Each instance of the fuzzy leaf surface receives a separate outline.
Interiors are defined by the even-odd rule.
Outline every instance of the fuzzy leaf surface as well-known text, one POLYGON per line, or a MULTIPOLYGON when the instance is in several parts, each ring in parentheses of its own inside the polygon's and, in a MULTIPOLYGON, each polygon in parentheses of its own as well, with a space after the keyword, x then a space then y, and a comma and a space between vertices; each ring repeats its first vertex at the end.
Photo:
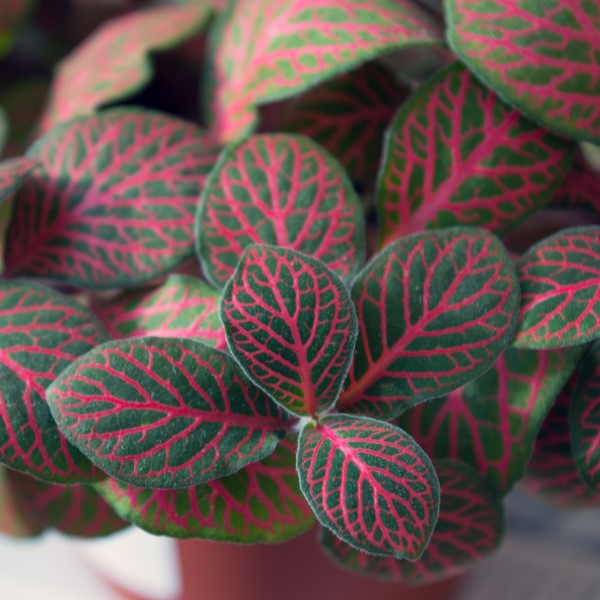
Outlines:
POLYGON ((307 91, 289 104, 279 125, 279 130, 304 135, 319 143, 337 158, 353 181, 369 186, 377 174, 384 134, 398 107, 407 98, 408 90, 397 82, 389 71, 376 63, 370 62, 354 70, 327 81, 307 91))
POLYGON ((336 401, 352 360, 357 331, 356 316, 350 295, 343 282, 317 260, 289 249, 266 246, 250 246, 245 252, 234 275, 225 288, 221 307, 221 316, 231 353, 252 381, 279 404, 294 414, 313 417, 329 409, 336 401))
POLYGON ((537 351, 509 348, 497 359, 492 368, 475 380, 452 392, 446 397, 421 404, 401 416, 398 424, 412 435, 432 459, 456 459, 468 464, 492 482, 502 494, 507 493, 524 475, 539 431, 556 398, 572 372, 582 352, 581 347, 547 351, 537 351))
POLYGON ((196 229, 199 256, 206 278, 218 287, 222 287, 232 275, 245 248, 254 243, 269 244, 291 248, 318 258, 342 278, 351 277, 362 267, 365 252, 364 225, 362 205, 347 176, 335 159, 307 137, 280 134, 256 136, 226 149, 212 173, 202 195, 196 229))
POLYGON ((221 294, 196 277, 180 275, 171 275, 164 284, 154 288, 124 292, 114 299, 94 304, 94 312, 115 338, 127 338, 143 336, 174 337, 192 338, 222 350, 226 349, 225 333, 219 318, 219 306, 221 294))
POLYGON ((0 396, 0 461, 17 470, 24 471, 50 482, 92 481, 101 479, 106 476, 92 465, 79 451, 69 444, 56 425, 46 402, 46 389, 64 369, 79 357, 108 339, 108 335, 102 326, 83 305, 62 295, 38 285, 17 281, 2 281, 0 285, 0 396))
POLYGON ((465 67, 457 63, 436 76, 418 90, 400 109, 390 127, 386 140, 383 163, 379 175, 376 199, 381 227, 380 246, 406 235, 424 230, 459 225, 477 226, 501 234, 512 228, 548 201, 566 176, 570 165, 571 145, 539 127, 505 104, 490 90, 479 83, 465 67))
POLYGON ((600 141, 600 104, 598 100, 600 76, 600 6, 596 0, 554 0, 542 2, 538 0, 449 0, 446 5, 449 27, 448 37, 450 45, 467 66, 490 87, 536 121, 566 137, 600 141))
POLYGON ((60 63, 51 89, 49 102, 42 120, 42 130, 47 131, 58 125, 75 117, 91 114, 104 104, 125 98, 144 87, 152 77, 153 70, 149 55, 152 51, 165 50, 175 46, 199 32, 207 23, 213 10, 204 2, 191 2, 184 4, 174 4, 137 11, 109 21, 91 35, 64 60, 60 63))
POLYGON ((269 0, 237 0, 223 15, 213 33, 210 91, 212 119, 217 137, 223 141, 232 141, 250 132, 256 123, 256 105, 290 96, 392 50, 413 46, 439 43, 442 37, 439 27, 417 6, 405 0, 284 0, 274 3, 269 0))
POLYGON ((128 287, 152 278, 169 270, 193 254, 194 241, 193 226, 199 196, 218 153, 217 147, 202 131, 192 124, 157 112, 138 109, 114 109, 95 116, 80 118, 53 130, 29 149, 26 156, 40 161, 43 169, 36 170, 16 197, 14 214, 8 231, 6 261, 7 274, 59 280, 81 287, 95 288, 128 287))
POLYGON ((91 485, 80 484, 64 486, 46 483, 15 471, 9 471, 7 475, 9 485, 22 510, 32 518, 42 528, 52 527, 68 535, 93 538, 106 536, 128 527, 130 523, 121 519, 94 489, 91 485))
POLYGON ((21 187, 28 176, 34 168, 39 165, 37 161, 24 157, 18 157, 0 162, 0 203, 9 197, 21 187))
POLYGON ((287 429, 285 417, 269 399, 240 375, 233 360, 226 354, 192 340, 152 337, 112 342, 102 345, 66 369, 48 391, 48 399, 53 416, 68 439, 110 475, 121 481, 142 487, 171 488, 188 487, 235 472, 247 464, 260 460, 271 453, 287 429))
POLYGON ((569 416, 578 378, 577 372, 571 378, 559 395, 552 409, 543 424, 535 444, 534 451, 528 467, 527 476, 523 483, 525 488, 551 503, 564 508, 600 507, 600 494, 595 492, 584 482, 574 459, 571 443, 570 420, 569 416))
POLYGON ((422 401, 448 393, 482 374, 512 340, 517 323, 519 292, 516 274, 502 245, 494 235, 481 230, 462 228, 448 229, 409 236, 390 245, 363 270, 351 289, 359 323, 359 332, 354 359, 338 405, 345 412, 356 412, 387 419, 422 401))
POLYGON ((600 227, 590 226, 564 230, 539 242, 522 257, 517 264, 517 271, 521 288, 522 302, 519 328, 514 342, 516 346, 535 349, 549 348, 582 344, 600 337, 600 227))
POLYGON ((108 479, 95 487, 116 510, 119 514, 139 527, 154 534, 183 538, 194 537, 241 543, 275 543, 284 541, 310 528, 314 522, 314 515, 300 492, 295 465, 295 443, 283 439, 272 454, 260 462, 252 463, 234 474, 193 487, 180 490, 160 490, 139 488, 108 479))
POLYGON ((585 356, 581 364, 575 393, 573 397, 570 416, 570 425, 572 453, 582 478, 591 489, 600 493, 600 343, 596 342, 585 356))
POLYGON ((375 554, 415 560, 421 556, 429 541, 438 516, 439 506, 439 482, 429 458, 408 434, 389 424, 371 419, 347 415, 333 415, 322 418, 317 424, 306 425, 299 436, 297 465, 301 489, 321 524, 354 548, 375 554))
POLYGON ((329 556, 340 566, 356 573, 391 581, 398 581, 410 585, 423 585, 458 575, 497 549, 504 533, 504 510, 497 491, 474 470, 459 462, 446 460, 434 463, 440 484, 441 496, 439 517, 429 544, 419 560, 412 562, 391 557, 377 556, 358 551, 326 530, 322 531, 321 542, 329 556))

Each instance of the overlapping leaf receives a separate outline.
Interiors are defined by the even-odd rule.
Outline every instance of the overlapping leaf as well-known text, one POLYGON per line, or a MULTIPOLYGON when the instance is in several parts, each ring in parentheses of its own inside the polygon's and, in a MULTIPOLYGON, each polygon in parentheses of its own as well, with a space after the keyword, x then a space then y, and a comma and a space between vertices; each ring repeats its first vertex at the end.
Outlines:
POLYGON ((65 486, 45 483, 23 474, 12 471, 7 475, 9 485, 21 509, 31 520, 42 528, 52 527, 66 534, 82 537, 99 537, 111 534, 128 527, 130 523, 121 519, 91 486, 82 484, 65 486))
POLYGON ((478 226, 501 234, 513 227, 549 200, 564 178, 570 165, 571 145, 540 128, 506 105, 491 91, 479 83, 471 73, 458 63, 439 74, 423 86, 402 106, 390 127, 378 182, 377 202, 381 227, 380 244, 384 245, 402 236, 427 229, 458 225, 478 226))
POLYGON ((280 130, 304 135, 316 141, 333 154, 341 163, 352 180, 363 184, 370 185, 378 170, 384 133, 398 107, 407 96, 407 90, 396 81, 390 71, 372 62, 348 73, 345 73, 306 92, 288 104, 279 125, 280 130))
POLYGON ((297 464, 301 489, 320 522, 341 539, 355 548, 370 553, 414 560, 419 558, 427 546, 438 516, 439 506, 439 483, 430 460, 409 435, 392 425, 363 417, 333 415, 322 418, 317 424, 307 424, 300 433, 297 464))
POLYGON ((596 1, 566 0, 547 2, 536 0, 448 0, 447 5, 450 45, 466 64, 488 85, 524 112, 547 127, 569 137, 578 137, 592 141, 600 141, 600 105, 598 101, 598 81, 600 77, 600 7, 596 1))
POLYGON ((452 461, 440 461, 435 464, 442 492, 439 517, 429 544, 420 559, 414 562, 366 554, 353 548, 326 530, 322 532, 321 541, 327 552, 338 565, 357 573, 394 581, 399 581, 412 585, 421 585, 454 576, 463 572, 479 560, 494 551, 500 543, 504 528, 504 513, 502 505, 494 489, 472 469, 461 463, 452 461))
POLYGON ((114 109, 95 116, 80 118, 54 130, 30 148, 27 156, 42 163, 18 194, 7 240, 6 267, 9 274, 57 279, 84 287, 126 287, 147 280, 172 268, 193 253, 193 224, 199 196, 206 178, 216 159, 217 147, 199 128, 181 120, 151 111, 130 109, 114 109))
POLYGON ((62 436, 53 419, 46 402, 46 388, 71 362, 108 339, 108 335, 87 309, 79 303, 38 285, 16 281, 0 282, 0 417, 0 461, 15 469, 28 472, 41 479, 58 482, 89 481, 101 479, 106 476, 96 468, 62 436))
POLYGON ((171 275, 164 284, 155 288, 126 292, 111 300, 96 303, 93 310, 115 338, 125 338, 143 336, 176 337, 193 338, 220 349, 226 349, 225 333, 219 318, 219 305, 221 294, 197 278, 183 275, 171 275))
POLYGON ((256 105, 291 95, 394 49, 441 42, 441 33, 437 25, 413 3, 403 0, 286 0, 274 3, 269 0, 239 0, 230 6, 213 32, 212 80, 209 85, 212 121, 220 140, 229 141, 242 137, 252 129, 256 120, 256 105))
POLYGON ((445 398, 422 404, 402 415, 398 423, 409 432, 433 459, 456 459, 470 465, 492 482, 501 493, 507 493, 524 475, 539 431, 556 398, 574 369, 583 347, 547 351, 537 351, 509 348, 498 358, 493 367, 477 379, 454 391, 445 398))
POLYGON ((518 284, 514 270, 500 242, 489 232, 464 228, 448 229, 410 236, 390 245, 364 269, 353 285, 352 296, 357 311, 359 330, 354 360, 339 402, 341 410, 362 413, 383 418, 391 418, 418 402, 445 394, 482 374, 512 340, 517 321, 519 302, 518 284))
POLYGON ((357 321, 350 294, 341 281, 319 261, 289 249, 266 246, 250 246, 245 252, 234 275, 225 288, 221 308, 221 315, 231 353, 254 383, 290 412, 303 416, 314 416, 327 410, 335 403, 351 363, 357 332, 357 321))
POLYGON ((18 538, 30 538, 40 534, 43 530, 43 526, 36 522, 34 515, 28 514, 20 504, 8 482, 8 470, 4 466, 0 466, 0 532, 18 538))
POLYGON ((524 487, 530 491, 559 506, 567 508, 600 507, 600 495, 591 490, 581 477, 573 456, 569 420, 569 413, 577 382, 578 374, 574 374, 557 399, 552 409, 544 422, 537 439, 524 483, 524 487))
POLYGON ((79 46, 59 65, 51 91, 49 102, 42 121, 42 129, 46 131, 76 116, 89 115, 102 105, 127 97, 143 87, 152 78, 152 65, 147 55, 152 51, 168 49, 189 38, 205 26, 212 11, 206 2, 190 2, 157 7, 131 13, 106 23, 79 46))
POLYGON ((571 408, 570 423, 572 453, 582 478, 590 488, 600 493, 600 343, 596 342, 584 358, 581 365, 578 381, 571 408))
POLYGON ((182 488, 227 475, 269 455, 285 432, 287 425, 284 417, 270 400, 240 375, 233 360, 223 353, 192 339, 148 337, 107 343, 99 347, 66 369, 48 391, 48 399, 53 416, 68 439, 109 474, 121 481, 139 486, 162 488, 182 488))
POLYGON ((522 303, 519 328, 515 340, 515 346, 531 348, 549 348, 581 344, 600 337, 600 227, 591 226, 564 230, 543 240, 528 251, 517 264, 518 276, 521 287, 522 303))
POLYGON ((223 286, 233 273, 244 249, 253 242, 288 247, 318 258, 344 279, 361 269, 364 258, 364 226, 361 203, 344 171, 329 154, 306 137, 287 135, 261 135, 226 149, 211 175, 202 196, 197 223, 198 251, 205 275, 215 286, 223 286))
POLYGON ((587 163, 586 159, 579 153, 574 162, 574 167, 556 193, 552 203, 554 205, 569 208, 584 208, 600 215, 600 174, 592 169, 587 163))
POLYGON ((35 167, 39 164, 37 160, 24 157, 19 157, 0 162, 0 203, 9 197, 21 187, 28 176, 35 167))
POLYGON ((95 487, 123 517, 151 533, 179 537, 196 537, 245 543, 272 542, 282 542, 308 529, 314 523, 314 516, 299 489, 295 465, 295 444, 284 439, 272 454, 261 462, 254 463, 229 476, 194 487, 181 490, 160 490, 144 489, 120 483, 110 478, 95 487))

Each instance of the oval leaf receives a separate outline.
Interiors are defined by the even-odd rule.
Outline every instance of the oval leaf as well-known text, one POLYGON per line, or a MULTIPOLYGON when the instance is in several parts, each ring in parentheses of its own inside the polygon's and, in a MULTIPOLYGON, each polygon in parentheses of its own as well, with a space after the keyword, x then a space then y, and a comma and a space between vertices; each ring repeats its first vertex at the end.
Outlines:
POLYGON ((18 157, 12 159, 0 162, 0 203, 8 198, 21 187, 29 175, 38 164, 38 161, 24 157, 18 157))
POLYGON ((600 337, 600 227, 591 226, 564 230, 543 240, 530 249, 517 263, 517 270, 521 288, 522 300, 519 328, 514 342, 515 346, 535 349, 552 348, 580 344, 600 337))
POLYGON ((350 294, 339 279, 319 261, 291 250, 269 246, 250 246, 245 252, 234 275, 225 288, 221 308, 221 316, 231 353, 252 381, 290 412, 303 416, 314 416, 327 410, 335 403, 351 362, 357 333, 357 321, 350 294))
POLYGON ((531 117, 550 129, 569 137, 600 141, 600 104, 598 100, 598 81, 600 77, 600 6, 596 1, 566 0, 547 2, 536 0, 450 0, 446 3, 449 26, 448 39, 452 48, 474 73, 498 93, 531 117))
POLYGON ((111 478, 95 487, 121 515, 139 527, 154 534, 185 538, 194 537, 241 543, 280 543, 312 527, 314 516, 300 491, 295 466, 295 444, 284 440, 277 447, 273 454, 259 462, 251 464, 232 475, 197 486, 181 490, 162 490, 144 489, 118 482, 111 478))
POLYGON ((249 463, 260 460, 272 452, 287 429, 285 418, 266 396, 239 375, 233 360, 225 354, 195 341, 176 338, 140 338, 133 340, 110 342, 99 347, 66 369, 48 390, 48 399, 53 416, 68 439, 110 475, 124 482, 142 487, 171 488, 187 487, 233 473, 249 463))
POLYGON ((454 576, 464 572, 475 563, 496 550, 502 538, 504 530, 504 512, 502 504, 495 490, 472 469, 459 462, 451 461, 438 461, 435 465, 441 488, 441 499, 439 517, 429 544, 420 559, 414 562, 387 557, 370 555, 356 550, 326 530, 322 531, 321 541, 328 555, 340 566, 356 573, 377 577, 385 580, 402 582, 411 585, 423 585, 454 576))
POLYGON ((148 56, 150 52, 170 48, 188 39, 206 25, 212 12, 211 8, 202 2, 190 2, 157 7, 131 13, 107 22, 90 36, 65 59, 60 63, 51 89, 49 102, 42 120, 42 130, 46 131, 74 117, 91 114, 100 106, 129 96, 144 86, 152 77, 152 64, 148 56))
POLYGON ((81 118, 54 130, 29 149, 27 157, 39 160, 43 168, 36 171, 16 197, 14 214, 8 231, 6 261, 6 274, 30 276, 64 281, 77 286, 102 288, 131 286, 166 272, 193 254, 193 224, 199 195, 217 156, 216 146, 197 127, 178 119, 147 110, 118 109, 104 112, 97 116, 81 118))
POLYGON ((224 350, 226 349, 225 333, 219 317, 219 306, 221 294, 199 279, 190 276, 172 275, 160 287, 126 292, 111 300, 96 302, 93 310, 115 338, 126 338, 144 336, 173 337, 194 338, 208 345, 224 350))
POLYGON ((480 375, 489 368, 512 339, 517 323, 519 292, 516 274, 502 245, 493 234, 473 229, 449 229, 410 236, 389 246, 368 265, 354 282, 352 293, 360 327, 353 363, 338 405, 345 411, 357 412, 388 419, 424 400, 443 395, 480 375))
POLYGON ((571 445, 570 422, 569 415, 572 399, 574 395, 578 377, 577 372, 571 378, 557 399, 552 409, 544 422, 537 440, 523 485, 531 492, 560 507, 569 508, 600 507, 600 495, 590 489, 581 476, 574 459, 571 445))
POLYGON ((301 489, 321 524, 330 529, 345 542, 360 550, 371 553, 415 560, 421 556, 429 541, 438 516, 439 504, 439 483, 429 458, 407 433, 389 424, 362 417, 334 415, 322 418, 318 424, 308 424, 300 433, 297 464, 301 489))
POLYGON ((428 229, 459 225, 478 226, 500 234, 506 232, 550 200, 567 173, 570 165, 571 145, 540 128, 506 105, 489 90, 483 86, 459 63, 442 72, 423 86, 401 107, 388 132, 383 161, 378 180, 377 203, 381 227, 380 246, 406 235, 428 229))
POLYGON ((29 473, 40 479, 55 482, 96 481, 106 476, 96 468, 62 436, 51 414, 46 401, 46 388, 64 369, 79 357, 108 339, 107 333, 86 308, 79 303, 41 286, 17 281, 0 281, 0 417, 0 460, 12 468, 29 473))
POLYGON ((202 196, 197 223, 198 251, 204 274, 215 286, 222 287, 232 275, 244 249, 252 243, 261 243, 287 247, 314 256, 326 264, 343 279, 353 275, 363 266, 365 249, 363 212, 361 203, 348 178, 335 159, 306 137, 286 135, 264 135, 251 138, 226 150, 211 175, 202 196))
POLYGON ((536 351, 508 348, 485 374, 443 398, 421 404, 401 416, 398 424, 412 435, 432 459, 457 459, 471 466, 493 483, 502 494, 507 493, 524 475, 539 431, 558 394, 575 368, 583 348, 575 348, 548 351, 536 351))
POLYGON ((293 101, 289 102, 278 126, 278 130, 305 135, 319 143, 338 159, 352 180, 370 186, 377 173, 384 133, 401 102, 408 96, 408 90, 399 84, 388 70, 376 63, 371 62, 349 73, 345 73, 306 92, 293 101))
POLYGON ((582 478, 591 489, 600 493, 600 342, 596 342, 584 358, 581 365, 577 384, 571 407, 570 422, 572 453, 582 478))
POLYGON ((121 519, 91 486, 82 484, 64 486, 46 483, 12 470, 7 476, 12 492, 22 508, 31 518, 43 528, 52 527, 68 535, 92 538, 106 536, 128 527, 130 523, 121 519))
POLYGON ((318 0, 308 4, 303 0, 281 0, 275 4, 270 0, 237 0, 223 16, 212 34, 212 80, 208 86, 213 114, 211 121, 220 140, 229 141, 239 138, 251 131, 256 121, 256 105, 289 96, 392 50, 415 45, 439 43, 442 38, 440 29, 421 9, 406 0, 318 0))

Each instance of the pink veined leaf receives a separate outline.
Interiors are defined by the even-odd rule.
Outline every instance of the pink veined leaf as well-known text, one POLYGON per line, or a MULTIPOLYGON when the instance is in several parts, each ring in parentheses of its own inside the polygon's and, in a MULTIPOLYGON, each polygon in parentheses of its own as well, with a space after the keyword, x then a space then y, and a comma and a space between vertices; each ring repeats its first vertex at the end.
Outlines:
POLYGON ((429 544, 420 559, 414 562, 360 552, 326 530, 322 530, 321 541, 327 554, 340 566, 353 572, 389 581, 396 581, 411 585, 423 585, 461 574, 477 562, 496 550, 502 538, 504 530, 504 512, 502 503, 495 489, 473 469, 459 462, 444 459, 434 463, 440 483, 441 497, 439 517, 429 544))
POLYGON ((237 0, 222 16, 212 33, 212 53, 211 70, 207 90, 215 133, 221 141, 233 141, 249 133, 256 124, 256 105, 290 96, 392 50, 411 46, 441 43, 442 31, 418 6, 406 0, 283 0, 274 3, 270 0, 237 0))
POLYGON ((227 355, 196 341, 179 338, 146 337, 103 344, 68 367, 47 391, 50 410, 66 437, 105 472, 123 482, 142 487, 161 488, 183 488, 228 475, 271 454, 291 424, 271 401, 240 374, 234 361, 227 355))
POLYGON ((558 397, 552 409, 543 424, 537 439, 534 450, 523 485, 529 491, 560 507, 570 508, 600 507, 600 494, 590 489, 581 476, 572 452, 569 414, 578 379, 578 372, 571 378, 558 397))
POLYGON ((505 495, 524 475, 539 431, 558 394, 575 368, 584 347, 577 347, 548 351, 537 351, 508 348, 485 374, 451 393, 447 397, 420 404, 400 417, 397 424, 413 436, 432 459, 456 459, 468 464, 493 483, 498 491, 505 495))
POLYGON ((590 489, 600 494, 600 343, 596 342, 587 353, 583 359, 579 371, 579 375, 571 406, 570 419, 570 426, 572 453, 581 476, 590 489))
POLYGON ((44 527, 37 522, 34 515, 29 514, 20 503, 8 481, 9 470, 0 464, 0 532, 8 535, 14 538, 29 538, 37 536, 43 531, 44 527))
POLYGON ((379 166, 384 134, 398 107, 408 96, 408 89, 398 83, 390 71, 376 63, 370 62, 352 71, 325 82, 307 91, 295 99, 288 101, 280 120, 276 125, 278 130, 305 135, 319 143, 338 159, 352 180, 369 186, 375 177, 379 166))
POLYGON ((536 0, 447 0, 448 38, 451 47, 466 65, 489 86, 525 113, 545 126, 567 137, 600 142, 600 104, 598 100, 598 82, 600 78, 600 4, 595 0, 566 0, 547 2, 536 0))
POLYGON ((455 225, 478 226, 502 235, 548 202, 567 174, 570 165, 572 145, 539 127, 505 104, 490 90, 479 83, 472 74, 457 62, 424 85, 402 106, 390 127, 386 140, 383 162, 379 174, 376 200, 381 224, 380 246, 411 233, 455 225))
POLYGON ((392 425, 371 419, 347 415, 330 415, 305 426, 300 433, 297 464, 301 489, 320 523, 345 542, 357 549, 371 553, 415 560, 421 556, 427 546, 438 517, 439 505, 439 482, 429 458, 409 435, 392 425))
POLYGON ((583 208, 600 215, 600 174, 591 168, 582 154, 578 153, 575 160, 574 166, 562 185, 556 193, 551 205, 569 208, 583 208))
POLYGON ((488 231, 465 228, 449 228, 409 236, 390 245, 363 270, 353 284, 352 293, 359 324, 355 356, 338 403, 339 410, 390 419, 419 402, 444 395, 483 374, 512 340, 517 323, 519 300, 518 282, 512 265, 500 241, 488 231))
POLYGON ((59 65, 51 90, 49 102, 42 119, 41 130, 45 132, 74 117, 91 114, 102 105, 127 97, 143 87, 152 78, 152 65, 148 56, 150 52, 170 48, 184 41, 202 29, 208 22, 212 9, 206 2, 192 2, 161 6, 133 12, 105 23, 101 28, 90 36, 59 65))
POLYGON ((127 338, 145 336, 174 337, 193 338, 221 350, 227 350, 225 333, 219 317, 219 306, 221 294, 198 278, 182 275, 171 275, 164 284, 154 288, 124 292, 114 299, 96 302, 93 306, 94 312, 115 338, 127 338))
POLYGON ((314 142, 301 136, 271 134, 252 137, 225 150, 211 174, 201 197, 196 226, 197 248, 204 274, 215 286, 222 287, 232 275, 245 248, 254 243, 287 247, 316 257, 343 279, 352 278, 364 263, 365 249, 363 207, 348 177, 334 158, 314 142))
POLYGON ((82 117, 52 131, 30 148, 26 156, 41 163, 17 195, 14 214, 7 235, 6 272, 9 276, 24 276, 59 280, 81 287, 96 288, 127 287, 146 281, 171 269, 193 255, 194 240, 193 225, 199 197, 209 172, 216 161, 218 150, 213 141, 194 125, 157 112, 138 109, 115 109, 89 117, 82 117))
POLYGON ((564 230, 543 240, 530 249, 517 263, 517 271, 521 288, 522 302, 519 327, 514 343, 517 347, 536 349, 561 347, 585 343, 600 337, 600 226, 589 226, 564 230))
POLYGON ((24 157, 18 157, 0 162, 0 203, 7 199, 14 193, 19 190, 26 180, 29 175, 39 164, 37 160, 24 157))
POLYGON ((125 518, 137 526, 154 534, 185 538, 194 537, 242 543, 280 543, 309 529, 314 524, 314 515, 300 491, 295 465, 295 443, 284 439, 272 454, 260 462, 252 463, 234 474, 193 487, 180 490, 160 490, 139 488, 108 479, 95 487, 102 496, 125 518))
POLYGON ((0 416, 0 461, 15 469, 29 473, 40 479, 60 483, 100 480, 107 477, 62 436, 51 414, 46 401, 46 388, 69 364, 109 338, 102 326, 83 305, 41 286, 17 281, 0 282, 0 416))
POLYGON ((130 523, 121 519, 91 486, 82 484, 64 486, 46 483, 15 471, 8 471, 7 476, 8 484, 21 508, 26 514, 31 515, 32 520, 44 529, 50 527, 58 530, 65 534, 81 537, 97 537, 106 536, 128 527, 130 523))
POLYGON ((279 404, 294 414, 313 417, 330 409, 336 401, 352 360, 357 331, 357 321, 350 294, 341 280, 317 260, 289 249, 266 246, 251 246, 245 251, 236 271, 224 290, 220 314, 226 333, 230 352, 251 380, 279 404))

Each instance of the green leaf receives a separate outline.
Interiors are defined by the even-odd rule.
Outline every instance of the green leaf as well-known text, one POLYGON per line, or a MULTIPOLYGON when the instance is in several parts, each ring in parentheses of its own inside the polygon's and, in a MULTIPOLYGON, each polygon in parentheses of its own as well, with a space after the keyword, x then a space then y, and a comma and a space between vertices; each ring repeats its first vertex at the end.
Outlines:
POLYGON ((322 0, 308 4, 303 0, 236 0, 221 17, 212 34, 212 51, 210 79, 206 86, 212 114, 210 120, 219 139, 226 142, 238 139, 252 131, 256 121, 256 105, 291 96, 326 79, 347 71, 394 49, 440 43, 442 36, 437 24, 415 4, 406 0, 322 0))
POLYGON ((496 237, 486 231, 464 228, 450 228, 406 237, 389 246, 362 271, 351 288, 360 326, 354 360, 338 404, 339 409, 389 419, 419 402, 446 394, 484 373, 512 340, 517 323, 519 300, 519 287, 514 269, 502 245, 496 237))
POLYGON ((365 250, 365 237, 362 205, 347 176, 336 160, 314 142, 301 136, 273 135, 256 136, 226 149, 211 174, 202 195, 196 225, 197 247, 204 274, 216 287, 222 287, 232 275, 245 248, 254 243, 283 246, 311 255, 323 262, 342 278, 350 278, 363 266, 365 250))
POLYGON ((400 109, 387 134, 383 161, 379 174, 377 196, 380 230, 380 247, 405 235, 423 230, 458 225, 478 226, 502 235, 548 202, 566 175, 571 163, 572 145, 542 129, 505 104, 460 64, 456 63, 436 76, 416 91, 400 109))
POLYGON ((241 543, 279 543, 297 535, 311 527, 315 518, 300 491, 295 466, 295 444, 284 439, 272 454, 260 462, 252 463, 234 474, 193 487, 180 490, 167 490, 145 489, 121 483, 111 478, 95 486, 102 496, 125 518, 141 528, 154 534, 185 538, 194 537, 241 543))
POLYGON ((228 356, 199 342, 178 338, 155 338, 149 337, 103 344, 67 368, 48 390, 47 396, 53 416, 68 439, 110 475, 121 481, 142 487, 169 488, 187 487, 233 473, 249 463, 260 460, 272 453, 289 426, 285 417, 268 398, 239 374, 234 361, 228 356))
POLYGON ((451 47, 473 72, 492 88, 522 111, 548 128, 568 137, 600 142, 600 104, 597 99, 600 92, 600 4, 595 0, 459 0, 447 0, 448 38, 451 47))
POLYGON ((321 524, 331 530, 341 539, 355 548, 369 553, 416 560, 421 556, 429 541, 438 516, 439 504, 439 482, 429 458, 409 435, 392 425, 371 419, 346 415, 332 415, 306 425, 300 433, 297 464, 301 489, 321 524))
POLYGON ((600 226, 590 226, 563 230, 543 240, 531 248, 517 263, 517 270, 521 288, 522 302, 519 327, 514 343, 517 347, 537 349, 552 348, 582 344, 600 337, 600 226))

